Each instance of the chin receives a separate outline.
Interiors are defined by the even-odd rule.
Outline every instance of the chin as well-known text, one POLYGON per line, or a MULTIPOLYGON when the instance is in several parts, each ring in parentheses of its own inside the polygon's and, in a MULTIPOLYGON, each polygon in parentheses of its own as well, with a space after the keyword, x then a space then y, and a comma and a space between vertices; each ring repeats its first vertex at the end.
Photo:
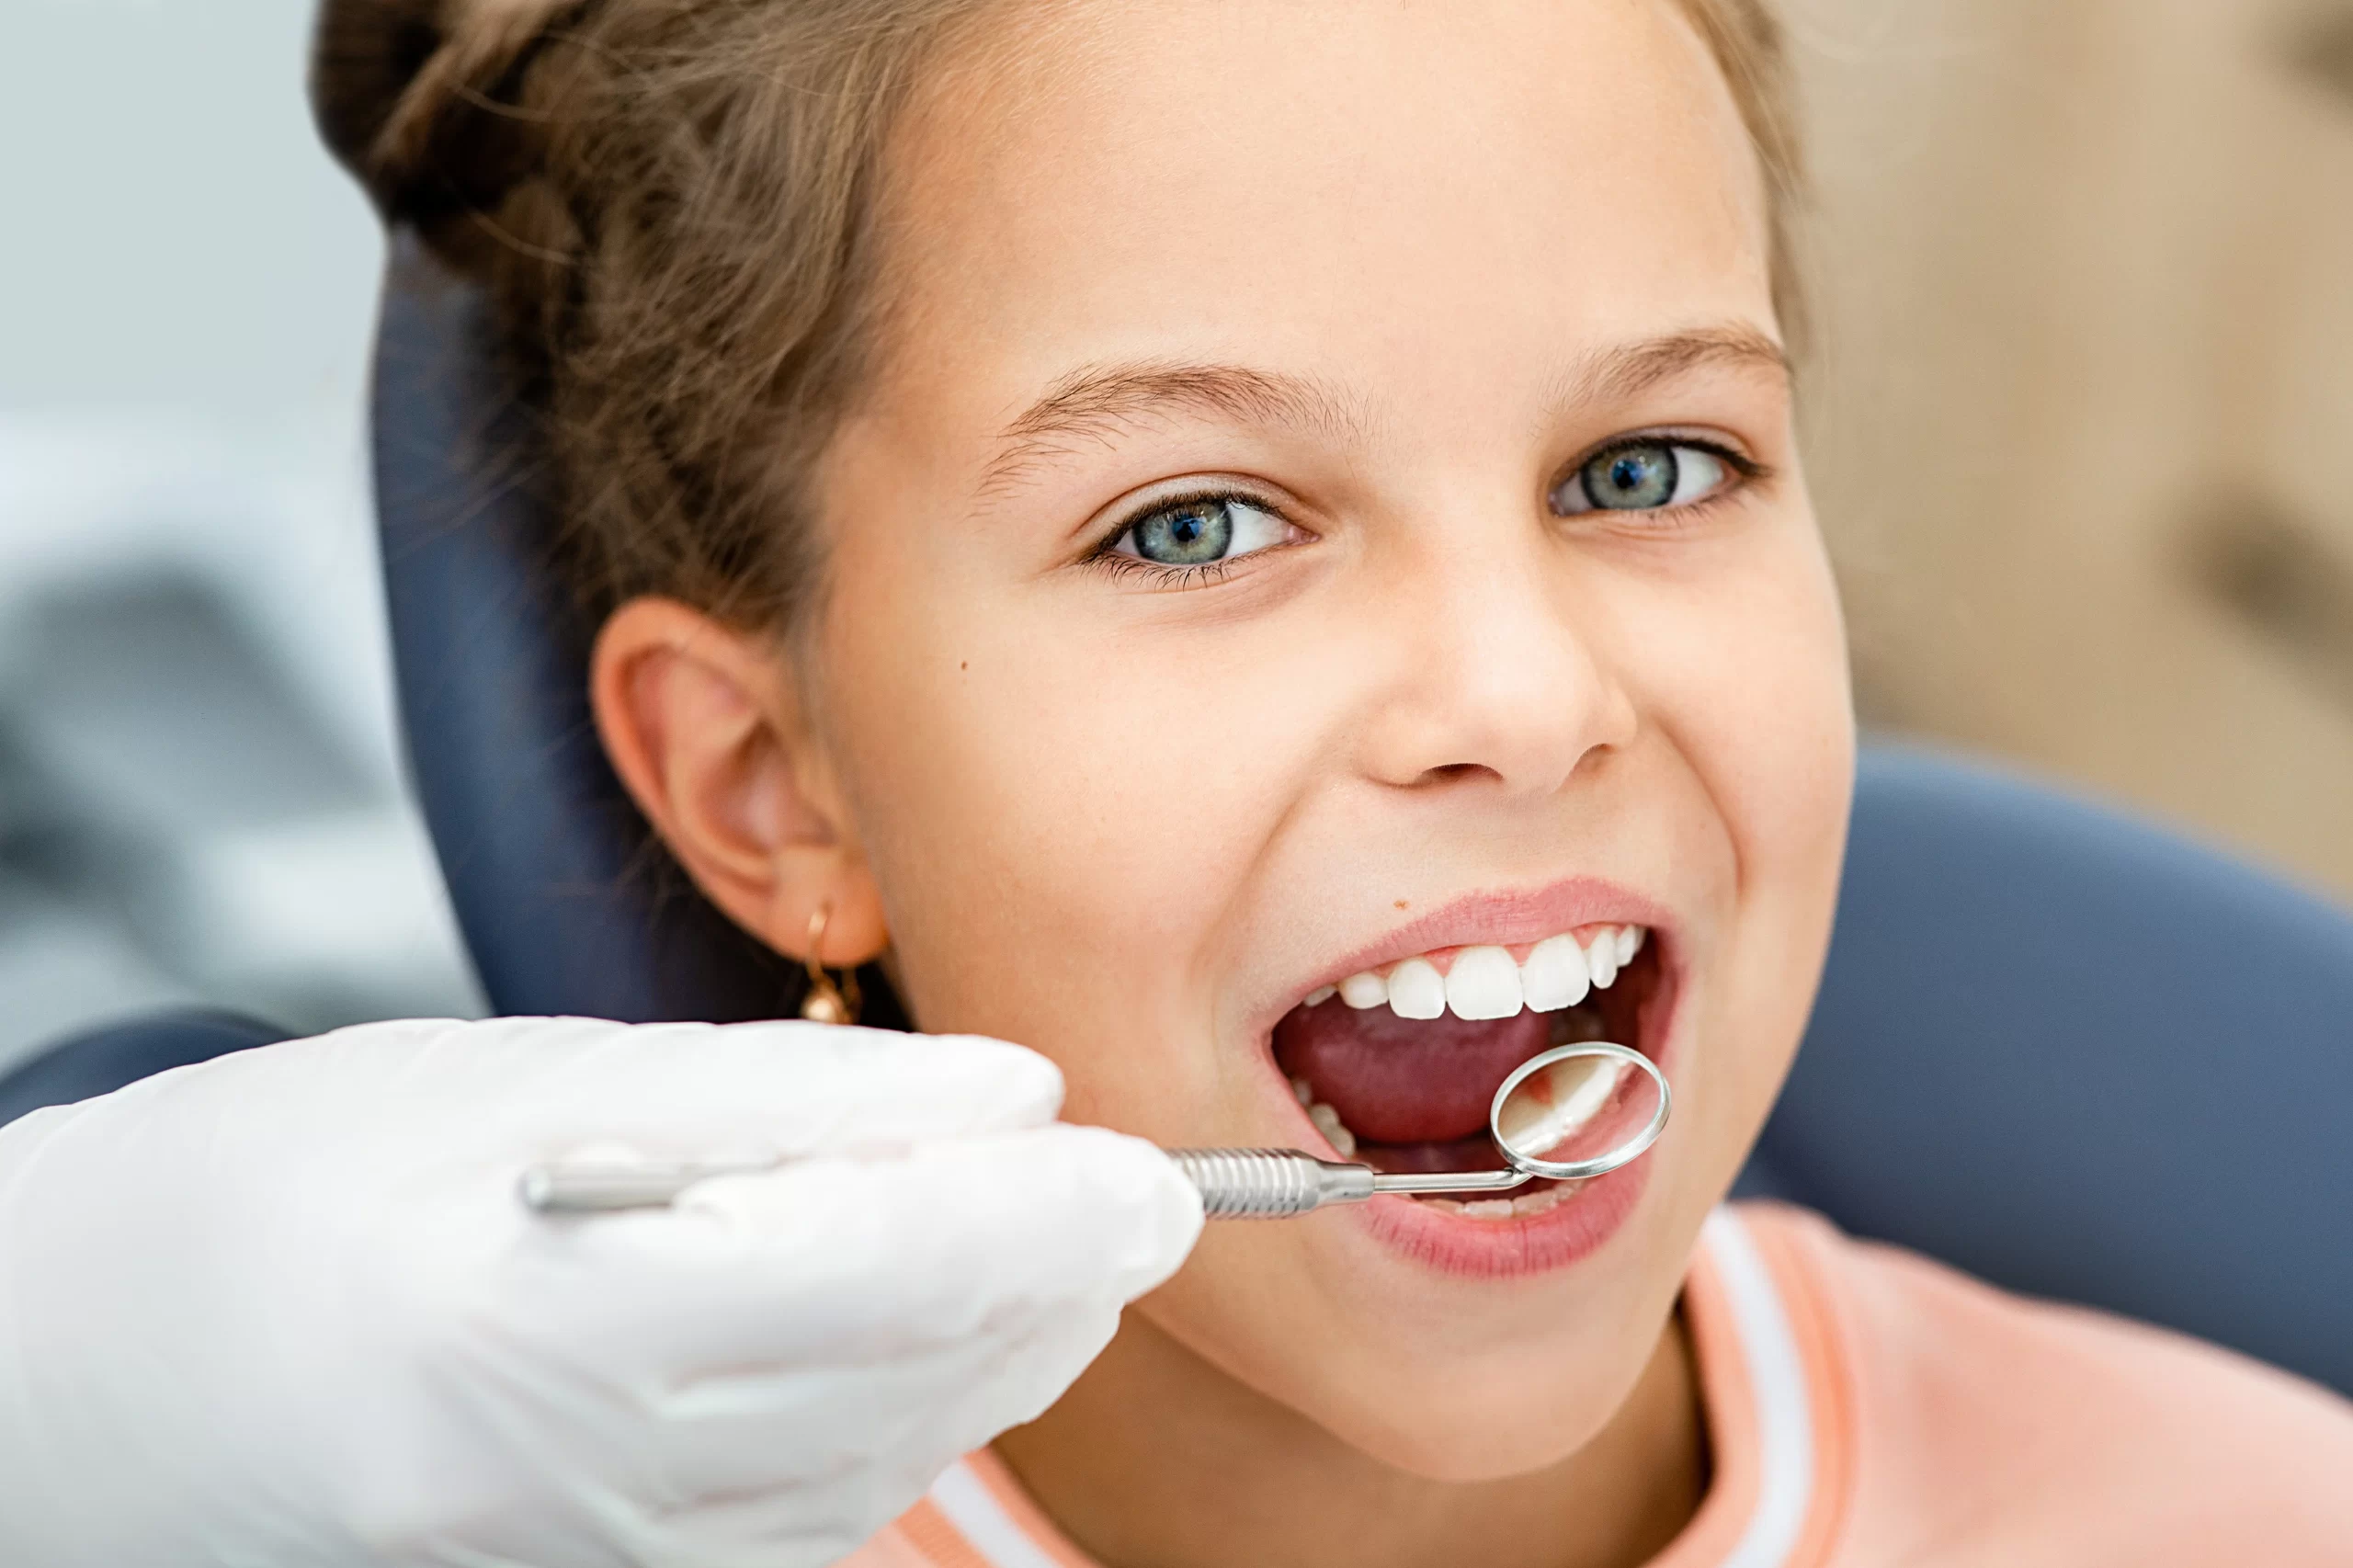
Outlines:
POLYGON ((1614 1419, 1648 1366, 1666 1323, 1666 1306, 1647 1324, 1612 1324, 1608 1331, 1517 1342, 1478 1356, 1424 1355, 1406 1364, 1394 1356, 1351 1356, 1326 1360, 1312 1385, 1282 1389, 1277 1396, 1349 1448, 1403 1473, 1450 1484, 1496 1481, 1554 1466, 1586 1447, 1614 1419))

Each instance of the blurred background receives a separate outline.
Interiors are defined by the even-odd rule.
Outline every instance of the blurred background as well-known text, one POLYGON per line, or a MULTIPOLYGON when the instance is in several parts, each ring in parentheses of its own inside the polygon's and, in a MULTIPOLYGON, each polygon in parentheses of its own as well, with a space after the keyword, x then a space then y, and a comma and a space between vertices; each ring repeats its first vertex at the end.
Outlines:
POLYGON ((1801 40, 1820 191, 1812 267, 1821 321, 1820 368, 1808 413, 1811 467, 1848 603, 1864 722, 1941 738, 2078 781, 2348 900, 2353 897, 2353 0, 1784 0, 1801 40))
POLYGON ((0 273, 0 1072, 69 1029, 165 1004, 212 1001, 304 1031, 373 1016, 474 1012, 481 1006, 418 821, 402 791, 366 483, 362 398, 381 243, 369 208, 317 146, 302 96, 306 0, 9 0, 0 65, 0 191, 8 215, 0 273))
MULTIPOLYGON (((1805 82, 1819 188, 1807 257, 1818 318, 1807 418, 1813 475, 1847 596, 1865 722, 1965 747, 2097 790, 2353 903, 2353 0, 1785 0, 1805 82)), ((303 1030, 385 1015, 475 1013, 481 1006, 400 770, 367 500, 362 397, 381 242, 366 206, 317 148, 301 98, 304 0, 14 0, 0 70, 0 177, 10 236, 0 264, 0 1072, 65 1031, 168 1002, 211 1001, 303 1030)))

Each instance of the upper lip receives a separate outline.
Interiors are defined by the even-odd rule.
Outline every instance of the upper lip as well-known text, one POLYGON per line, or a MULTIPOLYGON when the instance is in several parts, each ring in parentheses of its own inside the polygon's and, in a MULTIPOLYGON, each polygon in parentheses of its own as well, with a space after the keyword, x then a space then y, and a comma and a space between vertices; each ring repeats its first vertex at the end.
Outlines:
POLYGON ((1651 928, 1654 936, 1672 935, 1673 924, 1664 905, 1623 885, 1594 876, 1576 876, 1528 892, 1482 891, 1461 895, 1401 925, 1334 962, 1326 970, 1300 984, 1264 1024, 1265 1028, 1311 992, 1353 974, 1421 954, 1475 945, 1513 946, 1538 942, 1557 934, 1596 924, 1641 925, 1651 928))

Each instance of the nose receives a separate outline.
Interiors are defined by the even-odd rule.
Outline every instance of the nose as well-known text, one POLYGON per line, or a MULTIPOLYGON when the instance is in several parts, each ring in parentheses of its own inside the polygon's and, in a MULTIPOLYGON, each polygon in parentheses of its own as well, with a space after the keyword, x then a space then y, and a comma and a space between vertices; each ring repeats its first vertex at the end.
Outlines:
POLYGON ((1500 524, 1492 517, 1413 529, 1415 541, 1394 551, 1382 573, 1376 685, 1360 766, 1384 784, 1416 789, 1481 786, 1516 797, 1541 797, 1559 791, 1580 767, 1631 741, 1639 719, 1610 633, 1605 584, 1540 518, 1500 524))

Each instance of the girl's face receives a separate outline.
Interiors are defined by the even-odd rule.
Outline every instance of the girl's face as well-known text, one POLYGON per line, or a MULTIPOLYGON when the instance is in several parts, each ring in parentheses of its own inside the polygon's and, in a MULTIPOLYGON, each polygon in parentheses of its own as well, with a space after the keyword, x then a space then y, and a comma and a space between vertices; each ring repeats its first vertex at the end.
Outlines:
POLYGON ((1583 1187, 1473 1208, 1393 1198, 1281 1224, 1214 1226, 1182 1275, 1139 1309, 1197 1356, 1387 1462, 1433 1476, 1505 1475, 1566 1455, 1619 1405, 1660 1335, 1702 1218, 1733 1176, 1797 1041, 1826 945, 1853 747, 1839 615, 1800 471, 1771 298, 1761 180, 1734 107, 1703 44, 1667 0, 1415 0, 1383 6, 1164 0, 1034 13, 931 85, 895 142, 884 240, 887 353, 820 475, 832 578, 808 673, 819 735, 921 1027, 1024 1041, 1065 1069, 1069 1116, 1174 1144, 1336 1145, 1391 1167, 1474 1163, 1486 1098, 1509 1068, 1555 1039, 1617 1038, 1662 1063, 1677 1093, 1674 1123, 1649 1158, 1583 1187))

